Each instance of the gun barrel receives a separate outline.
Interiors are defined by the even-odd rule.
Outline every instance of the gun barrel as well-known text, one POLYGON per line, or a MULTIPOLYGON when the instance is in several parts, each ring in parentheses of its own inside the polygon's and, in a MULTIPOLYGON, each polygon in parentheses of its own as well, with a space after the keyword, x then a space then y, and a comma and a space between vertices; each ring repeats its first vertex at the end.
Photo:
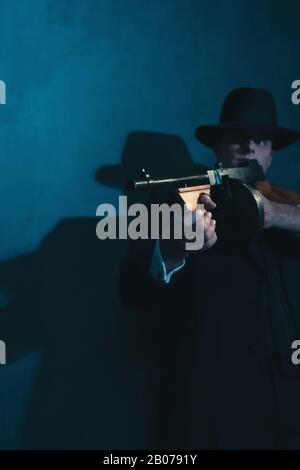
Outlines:
POLYGON ((153 179, 133 180, 129 180, 127 183, 127 189, 131 191, 137 190, 142 191, 147 191, 150 189, 175 188, 179 188, 186 187, 209 184, 209 177, 206 173, 202 175, 195 175, 183 177, 173 178, 159 179, 151 180, 153 179))
POLYGON ((210 184, 211 186, 220 185, 224 177, 241 180, 249 184, 253 184, 257 181, 265 179, 262 167, 259 164, 257 160, 249 160, 251 161, 246 161, 238 167, 228 168, 221 168, 212 170, 208 170, 206 174, 186 176, 185 177, 152 179, 148 175, 140 180, 129 180, 126 186, 129 191, 133 191, 137 190, 142 191, 149 191, 150 189, 175 188, 179 188, 210 184))

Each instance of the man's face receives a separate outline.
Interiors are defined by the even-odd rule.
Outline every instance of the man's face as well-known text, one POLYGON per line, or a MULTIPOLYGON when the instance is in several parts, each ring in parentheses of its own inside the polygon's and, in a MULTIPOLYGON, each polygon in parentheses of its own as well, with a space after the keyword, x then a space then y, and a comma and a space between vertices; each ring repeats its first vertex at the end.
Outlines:
POLYGON ((235 132, 226 132, 214 150, 219 161, 221 161, 224 167, 237 167, 242 161, 247 160, 256 159, 262 167, 265 173, 271 164, 273 155, 272 148, 272 143, 269 137, 235 132))

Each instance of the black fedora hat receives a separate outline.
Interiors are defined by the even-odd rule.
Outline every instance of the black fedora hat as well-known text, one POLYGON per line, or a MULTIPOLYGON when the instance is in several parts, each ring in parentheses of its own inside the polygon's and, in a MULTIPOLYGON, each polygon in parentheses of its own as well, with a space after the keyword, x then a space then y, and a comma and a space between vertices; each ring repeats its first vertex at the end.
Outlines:
POLYGON ((300 132, 295 130, 282 127, 278 125, 276 107, 274 99, 272 95, 269 91, 263 89, 249 88, 238 88, 231 91, 226 98, 223 104, 218 125, 203 125, 198 127, 195 134, 198 140, 210 148, 214 148, 222 136, 227 131, 232 131, 250 134, 255 134, 269 137, 272 141, 273 150, 279 150, 284 148, 297 141, 300 137, 300 132))

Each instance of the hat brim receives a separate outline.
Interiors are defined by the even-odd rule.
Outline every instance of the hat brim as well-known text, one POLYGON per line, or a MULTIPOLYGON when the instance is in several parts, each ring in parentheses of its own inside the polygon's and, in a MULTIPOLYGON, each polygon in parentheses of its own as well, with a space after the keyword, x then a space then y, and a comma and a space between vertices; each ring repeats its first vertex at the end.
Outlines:
POLYGON ((125 187, 126 177, 124 174, 124 170, 121 164, 115 164, 113 165, 107 165, 102 167, 98 169, 95 174, 95 178, 97 182, 105 185, 110 187, 123 188, 125 187))
POLYGON ((239 123, 227 123, 229 124, 217 125, 205 125, 197 127, 195 134, 197 139, 206 146, 211 148, 215 148, 224 132, 228 130, 270 136, 272 142, 272 146, 275 151, 280 150, 292 144, 300 139, 300 132, 295 130, 277 126, 269 127, 251 126, 239 123))

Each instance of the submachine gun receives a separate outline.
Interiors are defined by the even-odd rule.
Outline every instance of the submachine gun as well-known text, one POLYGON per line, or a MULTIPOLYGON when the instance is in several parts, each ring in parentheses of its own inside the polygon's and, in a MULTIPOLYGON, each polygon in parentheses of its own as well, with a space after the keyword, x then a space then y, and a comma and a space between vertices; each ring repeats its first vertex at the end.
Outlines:
POLYGON ((229 243, 248 244, 255 240, 261 233, 264 222, 264 212, 262 199, 260 193, 255 190, 255 182, 265 180, 264 172, 257 160, 245 160, 238 167, 225 168, 219 163, 215 169, 208 169, 205 173, 173 178, 164 178, 152 179, 146 171, 142 170, 140 180, 129 180, 126 187, 130 191, 154 191, 161 190, 173 193, 175 200, 179 197, 181 202, 186 204, 190 210, 195 210, 200 193, 208 193, 217 206, 211 213, 217 222, 216 227, 218 238, 229 243))

